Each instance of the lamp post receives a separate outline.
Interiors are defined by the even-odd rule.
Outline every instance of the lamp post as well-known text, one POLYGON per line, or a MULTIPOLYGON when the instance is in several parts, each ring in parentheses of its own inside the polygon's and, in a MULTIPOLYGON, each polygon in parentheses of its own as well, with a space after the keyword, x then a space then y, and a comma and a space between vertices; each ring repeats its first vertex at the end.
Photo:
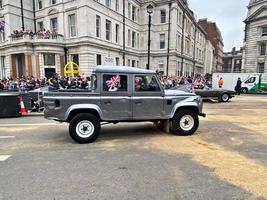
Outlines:
POLYGON ((24 21, 24 11, 23 4, 23 0, 20 1, 21 8, 21 12, 22 26, 22 30, 24 31, 25 30, 24 21))
POLYGON ((150 37, 151 29, 151 15, 153 12, 153 7, 150 3, 147 7, 147 13, 149 14, 148 27, 148 60, 147 69, 151 68, 150 67, 150 51, 151 41, 150 37))

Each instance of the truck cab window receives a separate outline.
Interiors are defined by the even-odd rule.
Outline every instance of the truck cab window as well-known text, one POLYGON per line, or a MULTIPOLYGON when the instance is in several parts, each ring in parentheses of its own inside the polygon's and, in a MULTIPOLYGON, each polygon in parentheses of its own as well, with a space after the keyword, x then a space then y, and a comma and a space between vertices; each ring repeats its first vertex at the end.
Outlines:
POLYGON ((252 77, 245 82, 246 83, 254 83, 256 81, 256 77, 252 77))
POLYGON ((148 91, 161 91, 160 87, 155 76, 147 75, 141 76, 137 75, 139 76, 135 76, 135 91, 139 92, 148 91))
POLYGON ((127 83, 127 75, 110 75, 106 74, 104 75, 103 76, 103 91, 106 92, 127 92, 128 88, 127 83))

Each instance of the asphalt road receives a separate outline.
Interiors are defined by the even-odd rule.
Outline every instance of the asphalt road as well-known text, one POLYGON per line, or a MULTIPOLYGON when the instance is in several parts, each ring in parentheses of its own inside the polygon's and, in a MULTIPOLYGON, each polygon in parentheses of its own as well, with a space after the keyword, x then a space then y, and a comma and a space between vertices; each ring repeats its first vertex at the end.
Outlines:
POLYGON ((215 200, 226 199, 267 199, 267 96, 240 96, 227 103, 205 103, 204 110, 207 114, 207 118, 201 120, 199 129, 196 135, 189 137, 179 137, 164 133, 158 130, 150 123, 143 123, 108 125, 103 127, 101 136, 96 143, 81 145, 74 143, 68 135, 68 125, 46 120, 41 116, 30 116, 22 118, 0 119, 0 199, 7 200, 19 199, 32 200, 40 199, 45 200, 101 199, 114 200, 125 199, 166 200, 191 199, 215 200))

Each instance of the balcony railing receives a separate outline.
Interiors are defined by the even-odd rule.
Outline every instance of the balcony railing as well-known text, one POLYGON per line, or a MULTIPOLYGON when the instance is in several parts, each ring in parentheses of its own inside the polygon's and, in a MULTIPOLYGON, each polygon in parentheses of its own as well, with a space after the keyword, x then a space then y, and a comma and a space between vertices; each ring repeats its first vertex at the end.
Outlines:
POLYGON ((18 32, 20 33, 12 34, 11 34, 10 38, 12 43, 13 42, 63 42, 64 37, 63 36, 63 35, 55 33, 45 32, 46 33, 40 32, 35 34, 33 33, 22 33, 18 32))

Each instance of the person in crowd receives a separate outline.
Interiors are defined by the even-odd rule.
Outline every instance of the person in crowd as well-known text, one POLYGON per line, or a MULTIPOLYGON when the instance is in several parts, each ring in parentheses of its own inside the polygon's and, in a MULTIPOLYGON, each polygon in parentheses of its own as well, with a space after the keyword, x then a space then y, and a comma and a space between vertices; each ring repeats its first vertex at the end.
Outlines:
POLYGON ((221 88, 222 88, 224 82, 222 77, 221 77, 218 82, 218 87, 221 88))
POLYGON ((235 89, 237 95, 240 95, 241 91, 241 85, 242 83, 240 77, 239 77, 236 84, 235 89))

